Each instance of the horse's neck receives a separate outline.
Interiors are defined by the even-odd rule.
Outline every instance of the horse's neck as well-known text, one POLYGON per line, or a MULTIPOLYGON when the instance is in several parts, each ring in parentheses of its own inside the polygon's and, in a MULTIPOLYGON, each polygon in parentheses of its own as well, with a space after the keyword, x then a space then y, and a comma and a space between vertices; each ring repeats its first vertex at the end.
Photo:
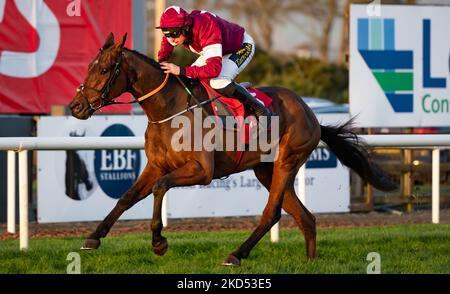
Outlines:
MULTIPOLYGON (((173 80, 169 79, 168 83, 157 93, 147 98, 140 103, 149 120, 156 121, 164 119, 174 114, 174 111, 181 107, 177 107, 181 96, 176 94, 179 93, 179 85, 175 85, 173 80)), ((165 74, 159 69, 131 53, 130 54, 129 64, 133 67, 136 72, 137 77, 135 81, 134 81, 130 90, 131 93, 136 99, 143 96, 157 88, 162 84, 165 78, 165 74)))

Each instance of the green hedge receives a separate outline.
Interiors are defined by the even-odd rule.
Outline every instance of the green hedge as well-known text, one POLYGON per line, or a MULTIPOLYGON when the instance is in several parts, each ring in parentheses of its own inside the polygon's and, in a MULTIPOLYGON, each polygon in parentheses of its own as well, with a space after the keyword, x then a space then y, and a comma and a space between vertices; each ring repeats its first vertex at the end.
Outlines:
POLYGON ((256 86, 271 85, 284 86, 294 91, 301 96, 311 96, 327 98, 338 103, 348 103, 348 71, 346 67, 331 63, 325 63, 317 59, 303 59, 287 55, 281 56, 272 56, 261 50, 257 50, 254 57, 249 65, 238 77, 237 81, 242 81, 247 80, 253 82, 256 86))

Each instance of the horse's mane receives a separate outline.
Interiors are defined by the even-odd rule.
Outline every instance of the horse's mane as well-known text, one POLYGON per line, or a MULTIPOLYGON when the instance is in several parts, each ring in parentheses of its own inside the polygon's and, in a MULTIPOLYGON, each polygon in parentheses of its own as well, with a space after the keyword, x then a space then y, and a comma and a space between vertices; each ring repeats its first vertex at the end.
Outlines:
MULTIPOLYGON (((156 68, 161 70, 160 65, 159 63, 152 58, 135 50, 127 48, 123 48, 127 51, 134 54, 139 58, 142 60, 143 60, 152 66, 156 68)), ((200 81, 196 79, 191 79, 187 77, 183 76, 179 76, 183 81, 186 84, 188 84, 192 86, 193 87, 199 87, 200 85, 200 81)))
POLYGON ((153 59, 135 50, 127 48, 124 48, 124 50, 125 50, 136 55, 136 56, 145 61, 151 65, 156 68, 161 69, 159 63, 153 59))

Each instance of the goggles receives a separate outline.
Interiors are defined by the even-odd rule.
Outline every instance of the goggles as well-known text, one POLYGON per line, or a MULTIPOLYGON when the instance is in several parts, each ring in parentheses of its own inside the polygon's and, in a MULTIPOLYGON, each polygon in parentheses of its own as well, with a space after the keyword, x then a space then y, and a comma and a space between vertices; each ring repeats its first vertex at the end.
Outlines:
POLYGON ((181 30, 175 30, 171 31, 163 31, 163 35, 167 38, 176 38, 181 37, 179 36, 183 33, 182 32, 181 30))

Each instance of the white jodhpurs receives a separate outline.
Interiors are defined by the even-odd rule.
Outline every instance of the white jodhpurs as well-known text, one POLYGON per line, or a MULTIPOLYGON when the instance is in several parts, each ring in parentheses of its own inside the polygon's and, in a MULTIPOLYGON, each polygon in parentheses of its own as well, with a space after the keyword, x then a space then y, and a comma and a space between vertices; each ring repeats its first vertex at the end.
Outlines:
MULTIPOLYGON (((251 60, 254 54, 255 50, 255 46, 253 38, 248 34, 244 32, 244 37, 242 47, 236 52, 226 55, 222 57, 222 68, 220 73, 218 77, 210 80, 210 84, 212 88, 216 89, 220 89, 224 88, 230 84, 234 80, 238 74, 244 70, 251 60)), ((202 66, 206 64, 204 56, 200 56, 193 64, 195 66, 202 66)))

